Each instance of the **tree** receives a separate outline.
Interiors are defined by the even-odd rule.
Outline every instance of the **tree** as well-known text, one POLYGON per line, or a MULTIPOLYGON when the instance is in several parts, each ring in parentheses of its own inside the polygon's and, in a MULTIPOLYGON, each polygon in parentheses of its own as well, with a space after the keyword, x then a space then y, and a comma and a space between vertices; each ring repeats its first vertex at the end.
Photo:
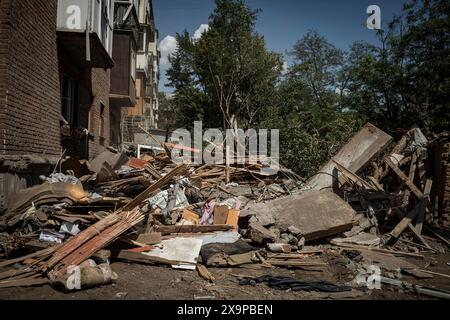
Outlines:
POLYGON ((408 129, 413 126, 418 126, 428 131, 440 131, 450 128, 450 77, 450 20, 448 15, 450 11, 450 2, 443 0, 413 0, 404 6, 403 14, 392 21, 386 30, 379 31, 379 46, 373 46, 362 43, 356 43, 352 48, 350 56, 350 81, 346 103, 349 108, 356 111, 363 117, 373 122, 385 130, 391 133, 398 128, 408 129))
POLYGON ((162 128, 168 130, 168 131, 176 129, 176 125, 177 117, 176 119, 177 112, 173 97, 167 95, 163 92, 159 92, 158 94, 159 108, 158 112, 161 120, 160 124, 162 128))
POLYGON ((197 40, 192 39, 187 32, 177 36, 178 45, 177 50, 170 58, 172 65, 167 74, 170 81, 170 86, 174 88, 177 104, 186 104, 187 110, 196 114, 195 119, 201 118, 209 127, 231 128, 231 118, 237 119, 240 124, 247 128, 257 123, 262 110, 273 102, 276 83, 281 73, 282 64, 280 55, 268 51, 265 47, 265 39, 254 30, 258 12, 252 10, 241 0, 216 0, 216 8, 210 17, 208 30, 197 40))
POLYGON ((341 71, 344 63, 344 54, 342 50, 338 49, 315 31, 309 31, 301 40, 296 43, 291 54, 294 58, 294 65, 291 70, 292 74, 301 78, 309 87, 315 100, 315 104, 318 109, 323 112, 330 107, 334 107, 337 101, 337 97, 336 92, 345 88, 339 88, 341 71))

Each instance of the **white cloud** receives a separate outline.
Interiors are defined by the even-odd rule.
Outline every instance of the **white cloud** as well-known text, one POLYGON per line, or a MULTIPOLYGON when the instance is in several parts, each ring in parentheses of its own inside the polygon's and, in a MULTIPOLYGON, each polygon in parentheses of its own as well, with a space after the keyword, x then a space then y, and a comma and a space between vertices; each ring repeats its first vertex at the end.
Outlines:
POLYGON ((159 49, 161 53, 161 56, 160 63, 162 67, 166 67, 169 66, 169 62, 168 58, 170 54, 174 53, 176 51, 177 43, 176 38, 172 36, 168 35, 160 42, 159 49))
POLYGON ((196 40, 200 39, 203 33, 209 30, 209 25, 207 24, 201 24, 198 29, 194 32, 193 39, 196 40))

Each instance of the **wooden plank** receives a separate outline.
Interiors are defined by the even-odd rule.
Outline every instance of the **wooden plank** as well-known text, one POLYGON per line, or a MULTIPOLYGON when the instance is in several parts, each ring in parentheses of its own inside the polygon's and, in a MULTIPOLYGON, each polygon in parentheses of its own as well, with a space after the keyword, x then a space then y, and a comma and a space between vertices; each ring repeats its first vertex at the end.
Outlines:
POLYGON ((393 163, 391 159, 387 156, 386 157, 385 155, 384 160, 386 163, 397 175, 419 199, 423 199, 424 195, 414 184, 401 170, 398 166, 393 163))
POLYGON ((169 265, 178 264, 180 263, 176 261, 172 261, 162 258, 153 256, 149 256, 141 253, 132 252, 125 250, 121 250, 118 255, 113 256, 112 258, 118 260, 122 260, 140 263, 149 264, 160 264, 169 265))
MULTIPOLYGON (((356 134, 349 141, 332 159, 336 161, 349 170, 359 175, 363 169, 376 157, 385 149, 392 140, 392 137, 373 125, 368 123, 356 134)), ((330 161, 319 170, 320 173, 308 180, 307 185, 310 188, 314 190, 320 190, 331 187, 333 181, 332 174, 335 167, 334 162, 330 161)))
POLYGON ((424 245, 427 249, 435 251, 434 250, 428 243, 421 235, 411 223, 409 223, 408 226, 408 228, 416 239, 423 245, 424 245))
POLYGON ((310 257, 312 255, 320 254, 324 252, 319 250, 318 251, 309 253, 267 253, 267 257, 269 258, 276 259, 281 259, 285 260, 294 259, 302 259, 310 257))
POLYGON ((426 181, 427 179, 426 174, 426 170, 425 161, 424 161, 427 157, 427 151, 422 149, 418 149, 418 168, 419 178, 420 188, 423 190, 425 187, 426 181))
POLYGON ((170 226, 156 226, 155 230, 163 235, 178 233, 205 233, 219 231, 227 231, 233 229, 233 225, 174 225, 170 226))
POLYGON ((0 268, 5 267, 12 265, 16 263, 19 263, 28 259, 37 258, 39 258, 49 256, 55 252, 58 247, 59 246, 54 246, 56 247, 51 247, 25 256, 0 262, 0 268))
POLYGON ((426 226, 425 225, 426 230, 436 237, 445 244, 446 244, 446 246, 450 248, 450 241, 442 236, 433 231, 432 229, 426 226))
MULTIPOLYGON (((409 171, 409 175, 408 177, 410 181, 414 181, 415 174, 417 166, 417 151, 413 153, 410 167, 409 171)), ((406 190, 403 199, 403 205, 406 206, 409 202, 410 191, 408 190, 406 190)))
MULTIPOLYGON (((108 228, 85 243, 69 253, 64 259, 60 260, 54 271, 54 276, 57 277, 62 276, 66 271, 69 266, 78 265, 90 257, 99 250, 102 249, 115 240, 125 232, 143 220, 144 216, 138 207, 129 212, 121 212, 120 215, 121 220, 117 223, 108 228)), ((72 241, 76 243, 77 239, 76 237, 68 242, 72 241)))
POLYGON ((28 278, 14 280, 2 281, 0 283, 0 288, 25 287, 27 287, 41 285, 46 284, 50 281, 45 277, 42 277, 40 274, 39 276, 35 276, 28 278))
POLYGON ((390 233, 390 237, 397 239, 400 235, 417 216, 419 212, 424 205, 425 204, 422 200, 413 210, 409 212, 407 216, 402 219, 390 233))
POLYGON ((238 229, 238 224, 240 213, 240 211, 238 210, 231 209, 228 213, 227 219, 225 224, 230 225, 232 225, 234 230, 237 231, 238 229))
POLYGON ((381 191, 376 188, 365 181, 356 174, 343 166, 336 161, 335 160, 331 160, 336 166, 337 169, 349 179, 354 183, 369 190, 381 191))
POLYGON ((276 260, 272 259, 270 260, 266 260, 265 262, 271 265, 276 266, 326 266, 327 264, 328 263, 320 262, 312 262, 294 261, 290 261, 276 260))
POLYGON ((214 225, 221 225, 226 224, 229 209, 227 205, 216 205, 214 208, 214 225))
POLYGON ((212 282, 214 282, 215 278, 214 277, 204 265, 197 265, 197 270, 200 276, 206 280, 212 282))
POLYGON ((80 233, 74 238, 62 244, 48 262, 43 266, 42 271, 46 271, 50 269, 58 263, 63 259, 85 243, 86 243, 91 239, 97 236, 97 235, 116 223, 120 220, 120 216, 116 213, 114 213, 107 216, 90 227, 84 230, 80 233))
POLYGON ((0 273, 0 280, 4 280, 8 278, 12 278, 17 279, 18 276, 22 276, 25 275, 26 277, 31 276, 36 274, 36 272, 30 269, 17 270, 15 269, 11 269, 0 273))
MULTIPOLYGON (((32 249, 36 250, 39 250, 51 247, 53 247, 57 244, 51 243, 43 242, 36 240, 32 240, 32 241, 25 243, 23 247, 32 249)), ((111 252, 108 250, 102 249, 92 255, 92 258, 97 258, 103 260, 109 259, 111 252)))
MULTIPOLYGON (((416 224, 415 225, 416 230, 419 235, 422 233, 423 224, 425 219, 425 215, 427 207, 427 205, 421 207, 421 210, 419 212, 416 224)), ((427 204, 430 203, 430 195, 432 187, 433 182, 432 178, 428 178, 426 182, 424 191, 424 195, 427 199, 428 200, 423 200, 421 201, 426 201, 427 204)))
POLYGON ((348 244, 333 244, 339 247, 345 248, 349 248, 357 250, 366 250, 378 252, 387 254, 391 254, 397 256, 401 256, 412 257, 422 259, 424 259, 424 256, 419 254, 412 253, 385 249, 374 247, 358 245, 348 244))
POLYGON ((430 271, 428 270, 420 269, 421 272, 423 272, 433 275, 442 276, 440 277, 450 278, 450 275, 446 274, 439 273, 430 271))

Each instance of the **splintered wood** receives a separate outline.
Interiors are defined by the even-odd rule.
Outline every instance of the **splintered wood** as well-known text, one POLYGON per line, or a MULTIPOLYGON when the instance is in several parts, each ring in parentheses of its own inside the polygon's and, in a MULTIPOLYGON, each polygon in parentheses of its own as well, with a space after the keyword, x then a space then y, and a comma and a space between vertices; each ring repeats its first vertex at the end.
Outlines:
POLYGON ((78 265, 87 259, 95 253, 109 244, 125 232, 140 222, 144 220, 144 215, 139 207, 141 203, 159 189, 169 183, 171 179, 180 174, 185 173, 187 169, 187 165, 182 165, 177 167, 143 192, 135 199, 123 208, 107 216, 82 232, 77 236, 66 242, 56 249, 52 257, 39 268, 43 272, 48 272, 53 269, 53 276, 56 278, 65 274, 69 266, 78 265))

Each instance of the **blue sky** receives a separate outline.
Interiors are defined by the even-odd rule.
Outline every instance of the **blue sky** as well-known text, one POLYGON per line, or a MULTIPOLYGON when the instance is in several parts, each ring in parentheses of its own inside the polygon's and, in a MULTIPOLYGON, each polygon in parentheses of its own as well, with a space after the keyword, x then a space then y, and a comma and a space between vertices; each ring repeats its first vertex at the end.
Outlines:
MULTIPOLYGON (((347 49, 354 41, 363 40, 373 43, 377 43, 374 30, 368 30, 365 24, 367 19, 366 9, 370 5, 378 5, 381 9, 381 17, 383 25, 387 24, 395 14, 399 15, 406 0, 245 0, 250 7, 262 9, 257 22, 257 31, 265 37, 267 47, 271 50, 285 54, 286 62, 291 61, 285 53, 291 50, 294 44, 310 29, 315 29, 332 43, 343 49, 347 49)), ((203 25, 208 23, 208 18, 215 7, 214 0, 153 0, 155 17, 160 36, 160 49, 162 53, 160 90, 170 92, 170 88, 163 87, 166 82, 165 71, 168 67, 166 56, 175 49, 176 44, 174 38, 175 34, 186 29, 193 35, 203 25)))

